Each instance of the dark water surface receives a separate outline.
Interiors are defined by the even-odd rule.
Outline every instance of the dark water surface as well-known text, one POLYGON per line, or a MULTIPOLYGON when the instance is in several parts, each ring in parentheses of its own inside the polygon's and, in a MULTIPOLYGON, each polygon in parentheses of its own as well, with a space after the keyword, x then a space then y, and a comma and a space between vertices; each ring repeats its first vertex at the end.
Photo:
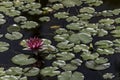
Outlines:
MULTIPOLYGON (((78 71, 82 72, 84 74, 85 78, 85 80, 103 80, 102 75, 107 72, 113 73, 115 74, 120 73, 120 54, 115 54, 111 56, 108 56, 109 61, 111 64, 110 68, 107 69, 102 71, 97 71, 91 70, 87 68, 83 65, 78 68, 78 71)), ((37 35, 42 38, 46 38, 51 40, 53 41, 53 45, 57 45, 56 44, 53 39, 53 31, 55 30, 51 30, 50 27, 50 26, 55 25, 61 25, 61 27, 65 27, 65 26, 67 23, 63 20, 58 20, 54 19, 51 15, 53 14, 49 14, 50 18, 51 16, 51 21, 47 23, 41 23, 40 28, 32 30, 33 31, 22 31, 23 34, 24 32, 24 38, 28 38, 32 36, 36 36, 37 35)), ((11 58, 17 54, 22 53, 30 54, 32 52, 28 51, 24 51, 21 49, 23 49, 19 44, 19 42, 23 39, 16 41, 11 41, 4 38, 0 38, 0 41, 4 41, 10 43, 11 47, 9 48, 11 49, 3 53, 0 53, 0 66, 7 68, 14 66, 18 66, 16 65, 11 62, 11 58)), ((104 2, 105 3, 101 6, 96 8, 97 11, 101 11, 106 9, 110 9, 119 8, 120 6, 120 1, 118 0, 103 0, 104 2)), ((6 32, 6 27, 7 27, 12 24, 14 23, 12 19, 10 17, 6 17, 7 22, 8 21, 5 25, 1 26, 0 31, 3 34, 7 33, 6 32)), ((35 77, 37 78, 30 78, 30 80, 56 80, 56 78, 47 78, 43 79, 42 77, 42 79, 35 77)), ((118 76, 118 77, 112 80, 120 80, 119 75, 118 76)), ((46 62, 46 65, 50 65, 50 62, 46 62)), ((36 20, 37 16, 33 18, 32 17, 30 18, 36 20)), ((93 22, 97 21, 95 20, 97 19, 93 19, 93 22)), ((95 41, 99 40, 100 39, 96 38, 95 41)), ((47 1, 42 3, 44 4, 44 6, 47 1)), ((74 9, 71 9, 71 12, 72 10, 74 11, 74 9)), ((74 14, 74 12, 73 12, 70 13, 74 14)))

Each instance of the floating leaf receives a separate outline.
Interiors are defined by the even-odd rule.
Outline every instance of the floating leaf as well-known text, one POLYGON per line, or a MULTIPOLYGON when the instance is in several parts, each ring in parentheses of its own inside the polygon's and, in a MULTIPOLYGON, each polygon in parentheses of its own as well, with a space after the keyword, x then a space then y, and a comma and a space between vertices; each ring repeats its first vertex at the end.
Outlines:
POLYGON ((26 29, 30 29, 34 28, 38 26, 38 23, 33 21, 27 21, 22 23, 21 28, 26 29))
POLYGON ((18 23, 20 22, 24 22, 28 19, 26 17, 22 16, 17 16, 19 17, 15 17, 14 20, 14 21, 18 23))
POLYGON ((114 22, 114 20, 109 18, 105 19, 103 19, 99 20, 99 23, 102 23, 107 25, 108 24, 113 24, 114 22))
POLYGON ((77 69, 78 67, 76 65, 72 64, 67 64, 63 66, 62 69, 66 71, 73 71, 77 69))
POLYGON ((87 66, 85 67, 95 70, 104 70, 110 67, 110 63, 98 64, 97 64, 93 61, 87 61, 85 65, 87 66))
POLYGON ((7 26, 7 31, 11 33, 12 32, 16 32, 20 31, 20 27, 16 24, 14 24, 12 25, 8 27, 7 26))
POLYGON ((62 60, 58 60, 56 61, 55 61, 51 64, 55 67, 62 67, 66 65, 66 62, 62 60))
POLYGON ((74 49, 73 47, 75 53, 78 53, 82 51, 88 51, 89 49, 89 47, 87 45, 83 44, 79 45, 75 45, 74 49))
POLYGON ((98 53, 94 53, 90 54, 92 53, 87 51, 85 53, 84 51, 81 55, 81 56, 83 59, 84 60, 93 60, 99 57, 99 54, 98 53))
POLYGON ((5 22, 6 24, 6 20, 4 19, 0 19, 0 25, 4 24, 5 22))
POLYGON ((73 7, 77 5, 78 6, 79 6, 83 3, 79 0, 63 0, 62 2, 64 6, 69 7, 73 7))
POLYGON ((71 23, 67 25, 66 28, 72 30, 79 30, 83 28, 80 23, 71 23))
POLYGON ((52 7, 53 9, 58 10, 62 8, 64 8, 63 4, 54 4, 52 7))
POLYGON ((24 68, 23 71, 25 76, 35 76, 39 74, 40 70, 38 68, 34 67, 30 67, 28 68, 24 68))
POLYGON ((109 59, 102 57, 98 57, 100 58, 96 58, 95 61, 97 64, 103 64, 109 61, 107 60, 109 59))
POLYGON ((55 17, 59 19, 64 19, 68 17, 69 13, 65 12, 57 12, 59 13, 55 13, 54 16, 55 17))
POLYGON ((23 74, 22 70, 24 69, 17 67, 10 67, 7 71, 6 69, 6 74, 11 75, 19 75, 23 74))
POLYGON ((85 14, 81 14, 77 16, 80 17, 81 20, 87 20, 92 18, 94 16, 92 15, 87 13, 83 13, 85 14))
POLYGON ((8 50, 10 45, 8 43, 0 41, 0 52, 3 52, 8 50))
POLYGON ((81 65, 83 61, 79 59, 73 59, 71 62, 71 64, 79 66, 81 65))
POLYGON ((81 41, 81 42, 85 43, 89 43, 93 40, 92 39, 91 35, 90 35, 86 33, 80 33, 79 32, 78 37, 81 41))
POLYGON ((113 42, 108 40, 101 40, 99 41, 98 41, 94 44, 96 45, 100 48, 108 48, 113 46, 113 42))
POLYGON ((114 73, 105 73, 104 75, 103 73, 103 78, 107 80, 108 79, 112 79, 116 76, 112 74, 114 73))
POLYGON ((56 54, 58 60, 70 60, 76 56, 72 53, 67 52, 63 52, 61 53, 56 54))
POLYGON ((63 72, 58 76, 58 80, 84 80, 84 75, 83 74, 79 72, 74 72, 73 75, 71 71, 65 71, 67 72, 63 72))
POLYGON ((20 54, 17 55, 12 58, 12 62, 18 65, 22 65, 20 66, 32 64, 36 62, 37 61, 33 58, 30 58, 30 55, 20 54))
POLYGON ((69 43, 69 41, 63 41, 65 42, 61 42, 57 44, 57 47, 61 49, 69 49, 73 47, 75 45, 73 43, 69 43))
POLYGON ((24 36, 19 32, 12 32, 11 34, 9 33, 5 34, 5 37, 10 40, 17 40, 22 38, 24 36))
POLYGON ((43 22, 46 21, 46 22, 50 21, 50 17, 46 16, 42 17, 40 17, 39 20, 43 22))
POLYGON ((59 72, 61 71, 57 71, 58 68, 56 67, 47 67, 43 68, 40 72, 40 74, 42 74, 44 76, 51 76, 49 77, 55 76, 61 73, 59 72))
POLYGON ((99 29, 98 32, 98 36, 101 37, 102 37, 108 34, 108 32, 107 31, 103 29, 99 29))
POLYGON ((66 21, 69 22, 75 22, 79 20, 80 19, 76 16, 71 16, 67 18, 66 21))
POLYGON ((80 9, 80 13, 94 13, 95 11, 95 9, 91 7, 84 7, 80 9))
POLYGON ((104 49, 98 48, 97 51, 100 55, 109 55, 114 54, 114 51, 116 51, 112 48, 108 48, 104 49))

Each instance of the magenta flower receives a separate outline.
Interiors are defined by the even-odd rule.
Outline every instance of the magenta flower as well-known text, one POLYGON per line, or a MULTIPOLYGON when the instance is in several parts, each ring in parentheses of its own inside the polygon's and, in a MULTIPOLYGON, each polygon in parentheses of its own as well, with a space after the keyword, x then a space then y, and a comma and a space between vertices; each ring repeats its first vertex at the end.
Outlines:
POLYGON ((41 48, 43 44, 43 40, 40 39, 36 37, 32 38, 31 38, 27 40, 27 45, 30 50, 37 50, 41 48))

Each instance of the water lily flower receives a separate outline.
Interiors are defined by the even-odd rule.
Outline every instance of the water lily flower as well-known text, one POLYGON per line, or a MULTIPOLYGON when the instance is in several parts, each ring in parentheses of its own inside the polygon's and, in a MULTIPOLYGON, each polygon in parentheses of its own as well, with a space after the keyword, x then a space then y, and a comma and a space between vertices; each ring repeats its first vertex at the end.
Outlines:
POLYGON ((31 38, 26 41, 26 42, 28 49, 33 50, 37 50, 41 48, 42 48, 43 42, 43 40, 36 37, 32 38, 31 38))

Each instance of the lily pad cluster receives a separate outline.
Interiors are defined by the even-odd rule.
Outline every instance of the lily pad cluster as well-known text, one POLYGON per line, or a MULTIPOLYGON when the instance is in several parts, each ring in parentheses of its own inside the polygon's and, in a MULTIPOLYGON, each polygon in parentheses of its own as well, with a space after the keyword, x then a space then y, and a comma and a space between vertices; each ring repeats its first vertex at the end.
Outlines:
MULTIPOLYGON (((0 80, 28 80, 27 77, 41 75, 45 77, 54 77, 58 78, 55 80, 84 80, 86 75, 78 70, 83 66, 88 69, 98 71, 104 70, 110 68, 111 64, 109 59, 107 58, 111 55, 116 54, 120 52, 120 28, 119 23, 120 25, 120 19, 118 16, 120 13, 120 9, 98 11, 95 9, 103 4, 103 0, 48 0, 48 4, 44 7, 42 7, 41 0, 39 0, 40 2, 35 1, 37 0, 12 0, 14 1, 8 0, 2 1, 0 0, 0 25, 8 24, 9 22, 14 22, 9 25, 8 25, 6 29, 7 33, 2 33, 0 34, 0 38, 4 38, 13 42, 16 41, 20 40, 23 42, 19 43, 24 47, 26 47, 26 44, 24 36, 25 34, 22 33, 22 31, 30 30, 35 29, 40 27, 42 22, 46 24, 50 22, 55 19, 57 21, 64 21, 63 25, 57 26, 55 23, 56 26, 50 26, 50 29, 54 29, 54 36, 52 36, 56 44, 53 45, 52 41, 51 41, 47 39, 42 39, 43 43, 39 50, 38 50, 36 55, 36 49, 30 52, 35 52, 34 54, 23 54, 23 53, 15 55, 12 57, 11 61, 15 64, 19 66, 23 66, 26 68, 15 67, 11 67, 8 69, 0 68, 0 80), (41 69, 37 68, 37 67, 42 64, 37 62, 41 60, 39 60, 39 57, 45 58, 43 60, 50 62, 50 64, 48 67, 44 62, 45 66, 41 69), (28 18, 34 16, 38 16, 36 21, 28 18), (97 19, 97 21, 93 22, 92 21, 93 19, 97 19), (10 17, 10 21, 8 19, 8 22, 6 17, 10 17), (113 18, 111 16, 117 16, 113 18), (72 14, 73 12, 74 10, 74 14, 72 14), (27 14, 27 16, 24 15, 27 14), (51 14, 51 16, 48 15, 51 14), (32 66, 35 65, 35 67, 32 66)), ((0 41, 0 52, 3 52, 8 50, 11 44, 7 42, 0 41)), ((107 73, 103 75, 104 80, 105 79, 111 79, 115 77, 112 73, 107 73)), ((34 47, 31 42, 30 46, 34 47)))

